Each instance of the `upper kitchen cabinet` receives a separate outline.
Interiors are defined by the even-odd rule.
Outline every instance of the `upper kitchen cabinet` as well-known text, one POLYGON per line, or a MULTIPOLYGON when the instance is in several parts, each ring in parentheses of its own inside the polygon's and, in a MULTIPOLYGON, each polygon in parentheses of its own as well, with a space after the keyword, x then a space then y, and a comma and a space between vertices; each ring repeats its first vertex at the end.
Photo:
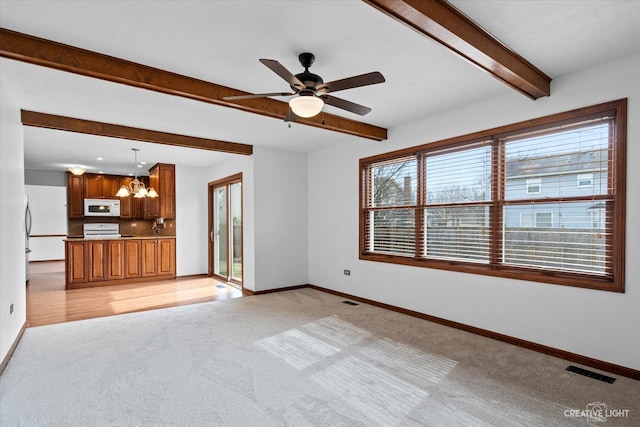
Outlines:
POLYGON ((120 187, 120 176, 97 174, 85 173, 84 196, 86 198, 106 198, 113 199, 117 197, 115 195, 120 187))
MULTIPOLYGON (((141 198, 135 198, 130 195, 129 196, 120 198, 120 217, 128 219, 142 219, 145 217, 144 210, 144 203, 145 199, 141 198)), ((128 186, 133 181, 133 177, 120 177, 119 186, 128 186)), ((144 177, 137 178, 147 186, 149 181, 144 177)))
POLYGON ((84 207, 83 203, 84 187, 85 181, 83 176, 77 176, 67 171, 67 208, 68 218, 73 219, 80 219, 83 217, 84 207))
POLYGON ((159 163, 153 166, 149 171, 149 186, 154 188, 160 196, 156 198, 148 198, 144 216, 150 219, 155 218, 161 218, 174 219, 176 210, 175 191, 175 165, 159 163))

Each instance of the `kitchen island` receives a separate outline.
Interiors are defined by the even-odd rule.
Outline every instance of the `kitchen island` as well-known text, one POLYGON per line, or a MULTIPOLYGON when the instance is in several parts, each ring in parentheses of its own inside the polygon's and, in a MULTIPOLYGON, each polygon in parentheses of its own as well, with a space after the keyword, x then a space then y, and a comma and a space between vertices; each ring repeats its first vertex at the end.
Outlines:
POLYGON ((100 239, 69 236, 65 241, 65 283, 66 289, 71 289, 170 279, 176 278, 176 251, 175 236, 138 236, 100 239))

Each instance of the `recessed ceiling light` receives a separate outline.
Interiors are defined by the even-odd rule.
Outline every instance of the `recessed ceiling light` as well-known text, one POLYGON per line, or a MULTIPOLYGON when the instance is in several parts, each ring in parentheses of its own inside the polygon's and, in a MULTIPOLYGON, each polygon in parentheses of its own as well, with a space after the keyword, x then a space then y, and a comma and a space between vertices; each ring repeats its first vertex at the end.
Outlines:
POLYGON ((138 168, 142 168, 142 165, 137 165, 138 168))
POLYGON ((140 165, 145 165, 148 163, 144 161, 139 162, 142 164, 140 165))
POLYGON ((98 162, 99 161, 102 161, 104 159, 101 157, 97 157, 98 162))

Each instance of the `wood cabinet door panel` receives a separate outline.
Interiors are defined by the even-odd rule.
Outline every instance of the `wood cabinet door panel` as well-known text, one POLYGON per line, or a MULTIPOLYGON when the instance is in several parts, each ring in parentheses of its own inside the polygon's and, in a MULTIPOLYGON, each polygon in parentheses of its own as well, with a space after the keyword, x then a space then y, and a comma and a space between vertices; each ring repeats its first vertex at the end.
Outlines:
POLYGON ((132 278, 141 277, 141 245, 140 240, 124 240, 124 247, 125 259, 124 263, 125 273, 125 278, 132 278))
POLYGON ((104 175, 103 180, 102 187, 101 192, 102 190, 101 197, 104 198, 109 198, 114 199, 116 198, 116 194, 119 189, 120 185, 120 179, 118 176, 110 175, 104 175))
POLYGON ((84 197, 87 198, 100 198, 102 195, 102 176, 95 174, 85 174, 84 197))
POLYGON ((88 281, 86 265, 86 246, 84 241, 78 242, 67 241, 65 246, 66 252, 65 256, 66 272, 66 283, 83 283, 88 281))
POLYGON ((143 239, 141 242, 141 277, 157 276, 157 250, 158 246, 157 244, 157 240, 143 239))
POLYGON ((88 281, 103 281, 107 279, 106 264, 107 257, 105 241, 101 240, 87 241, 88 275, 88 281))
POLYGON ((170 275, 175 276, 175 239, 158 239, 158 275, 170 275))
POLYGON ((68 172, 67 175, 67 210, 68 218, 75 219, 79 219, 83 217, 84 211, 84 177, 74 175, 68 172))
POLYGON ((160 207, 160 211, 159 213, 160 217, 171 219, 175 218, 175 169, 174 165, 161 165, 159 172, 160 176, 159 178, 160 188, 162 189, 162 193, 159 198, 160 207))
POLYGON ((107 275, 109 280, 125 279, 125 264, 124 241, 120 240, 111 240, 107 242, 108 249, 107 275))

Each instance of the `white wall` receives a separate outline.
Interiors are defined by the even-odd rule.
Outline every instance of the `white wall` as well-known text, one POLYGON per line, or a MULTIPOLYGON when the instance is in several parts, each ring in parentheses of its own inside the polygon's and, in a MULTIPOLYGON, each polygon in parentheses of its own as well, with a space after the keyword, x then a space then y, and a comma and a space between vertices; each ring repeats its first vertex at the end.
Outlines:
POLYGON ((177 276, 183 276, 207 273, 207 199, 206 168, 188 167, 176 165, 175 181, 176 187, 176 272, 177 276))
POLYGON ((309 281, 313 284, 474 326, 631 368, 640 370, 640 334, 640 264, 635 261, 640 250, 640 224, 635 219, 640 217, 640 194, 635 187, 640 180, 640 144, 640 54, 554 79, 550 97, 533 101, 515 92, 390 130, 389 140, 381 144, 372 142, 364 145, 353 140, 309 154, 309 281), (426 143, 621 98, 628 98, 628 145, 626 265, 626 290, 624 294, 423 268, 362 261, 358 259, 358 159, 370 155, 426 143), (351 277, 341 274, 345 268, 351 269, 351 277))
POLYGON ((2 61, 0 61, 0 199, 2 206, 0 212, 0 362, 4 359, 26 320, 25 266, 24 201, 24 181, 23 138, 22 125, 20 119, 20 109, 12 95, 11 89, 2 72, 2 61), (14 304, 14 313, 10 314, 9 305, 14 304))
POLYGON ((256 290, 265 290, 299 285, 308 283, 308 216, 307 187, 307 154, 294 152, 254 147, 255 259, 256 290))
POLYGON ((256 291, 260 291, 304 284, 308 283, 307 160, 307 154, 259 147, 254 147, 254 154, 250 156, 234 156, 209 168, 206 175, 206 182, 212 182, 242 172, 243 176, 243 254, 244 258, 243 277, 245 288, 256 291))

